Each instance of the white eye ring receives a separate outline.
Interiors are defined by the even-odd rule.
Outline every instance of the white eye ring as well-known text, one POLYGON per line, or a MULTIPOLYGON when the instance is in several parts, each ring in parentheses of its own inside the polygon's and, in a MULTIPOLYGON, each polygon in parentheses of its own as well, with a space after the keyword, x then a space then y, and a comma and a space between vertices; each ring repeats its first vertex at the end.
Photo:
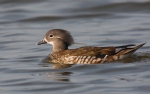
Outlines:
POLYGON ((52 38, 54 36, 51 34, 48 36, 52 38))

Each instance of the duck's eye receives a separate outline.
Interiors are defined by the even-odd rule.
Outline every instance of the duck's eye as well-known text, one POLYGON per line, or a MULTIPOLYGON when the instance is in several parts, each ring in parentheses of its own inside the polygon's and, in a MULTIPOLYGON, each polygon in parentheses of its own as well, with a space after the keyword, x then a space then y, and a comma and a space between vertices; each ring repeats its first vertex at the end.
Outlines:
POLYGON ((53 37, 53 35, 49 35, 49 37, 53 37))

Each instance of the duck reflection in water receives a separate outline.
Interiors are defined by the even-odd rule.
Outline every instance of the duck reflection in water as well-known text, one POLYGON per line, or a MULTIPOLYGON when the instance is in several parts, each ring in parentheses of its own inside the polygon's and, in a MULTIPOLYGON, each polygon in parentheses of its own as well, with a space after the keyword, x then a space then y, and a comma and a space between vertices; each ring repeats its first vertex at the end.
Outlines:
POLYGON ((73 72, 50 72, 47 74, 49 78, 55 81, 62 82, 70 82, 70 78, 69 78, 72 73, 73 72))
POLYGON ((68 68, 72 66, 72 64, 55 64, 54 63, 53 68, 56 69, 68 68))
MULTIPOLYGON (((74 74, 68 70, 65 69, 68 68, 72 66, 71 64, 53 64, 52 62, 53 68, 54 70, 50 72, 47 73, 48 77, 52 80, 60 82, 70 82, 70 78, 69 78, 71 74, 74 74)), ((47 62, 44 60, 45 63, 49 64, 51 63, 47 62)))

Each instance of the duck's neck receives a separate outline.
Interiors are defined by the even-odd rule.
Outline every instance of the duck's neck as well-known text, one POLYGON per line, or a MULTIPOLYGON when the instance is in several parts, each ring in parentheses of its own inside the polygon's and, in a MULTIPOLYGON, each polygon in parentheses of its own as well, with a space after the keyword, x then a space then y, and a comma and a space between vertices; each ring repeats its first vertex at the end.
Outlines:
POLYGON ((52 53, 54 53, 66 50, 68 49, 68 45, 63 42, 64 41, 56 40, 53 44, 53 49, 52 53))

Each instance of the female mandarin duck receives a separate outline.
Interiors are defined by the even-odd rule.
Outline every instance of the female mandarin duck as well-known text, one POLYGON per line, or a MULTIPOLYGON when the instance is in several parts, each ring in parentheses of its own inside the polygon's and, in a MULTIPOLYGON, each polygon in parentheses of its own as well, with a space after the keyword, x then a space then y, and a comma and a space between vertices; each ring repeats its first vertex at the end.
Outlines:
POLYGON ((68 46, 72 45, 74 42, 74 41, 72 37, 68 31, 60 29, 52 29, 47 32, 45 36, 37 45, 43 44, 47 43, 52 45, 53 46, 53 50, 51 54, 48 55, 50 61, 48 62, 63 64, 96 64, 100 63, 109 62, 122 59, 128 57, 133 54, 136 50, 143 46, 145 43, 136 46, 134 45, 126 45, 120 46, 114 47, 116 46, 104 47, 82 47, 74 49, 68 49, 68 46))

